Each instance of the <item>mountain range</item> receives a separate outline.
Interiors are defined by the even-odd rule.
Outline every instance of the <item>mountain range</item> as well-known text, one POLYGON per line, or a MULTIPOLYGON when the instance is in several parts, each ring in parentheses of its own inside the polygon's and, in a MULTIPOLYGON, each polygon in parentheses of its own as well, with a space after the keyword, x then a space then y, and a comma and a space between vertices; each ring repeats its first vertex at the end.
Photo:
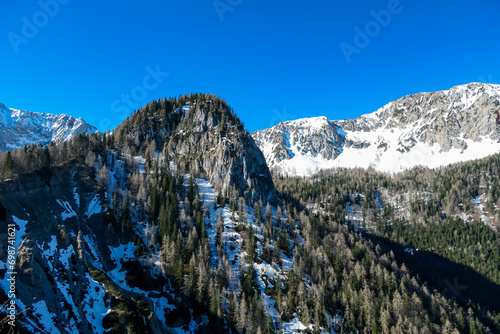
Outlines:
POLYGON ((48 145, 51 141, 68 141, 76 135, 83 133, 92 133, 97 131, 97 128, 87 123, 81 118, 76 119, 71 116, 62 114, 57 115, 46 113, 39 113, 9 108, 0 102, 0 151, 17 149, 34 144, 48 145))
MULTIPOLYGON (((379 171, 395 173, 417 166, 434 168, 458 162, 477 159, 500 152, 500 85, 481 83, 471 83, 466 85, 456 86, 448 90, 404 96, 371 113, 365 114, 355 119, 331 120, 323 116, 282 122, 270 128, 253 132, 252 136, 264 156, 269 168, 283 174, 306 176, 322 170, 337 167, 371 167, 379 171)), ((59 140, 67 141, 77 134, 97 132, 96 128, 80 118, 76 119, 67 115, 46 114, 12 109, 0 103, 0 150, 11 150, 31 144, 46 144, 59 140)))
POLYGON ((376 172, 392 162, 408 169, 412 164, 400 164, 418 150, 435 149, 435 155, 455 154, 464 160, 477 151, 494 153, 498 136, 498 85, 470 84, 443 92, 423 93, 402 98, 372 113, 353 120, 333 121, 320 117, 285 122, 251 136, 226 101, 211 94, 194 94, 148 102, 111 132, 101 133, 82 121, 67 116, 30 113, 3 108, 6 152, 0 154, 0 232, 0 299, 7 302, 1 310, 0 333, 8 330, 13 320, 19 333, 309 333, 498 333, 500 329, 499 283, 500 243, 497 233, 500 222, 500 155, 436 170, 414 169, 395 175, 376 172), (341 162, 349 156, 357 158, 351 165, 366 163, 367 169, 339 169, 334 173, 319 173, 313 180, 282 175, 306 175, 341 162), (12 150, 28 143, 44 145, 12 150), (273 177, 270 167, 281 172, 273 177))
POLYGON ((320 170, 336 167, 372 167, 376 170, 393 173, 417 166, 421 166, 433 168, 458 162, 476 159, 500 152, 500 85, 477 83, 471 83, 442 91, 405 96, 384 106, 376 111, 353 119, 333 121, 323 117, 315 117, 283 122, 271 128, 254 132, 252 136, 263 153, 270 168, 289 175, 310 175, 320 170))

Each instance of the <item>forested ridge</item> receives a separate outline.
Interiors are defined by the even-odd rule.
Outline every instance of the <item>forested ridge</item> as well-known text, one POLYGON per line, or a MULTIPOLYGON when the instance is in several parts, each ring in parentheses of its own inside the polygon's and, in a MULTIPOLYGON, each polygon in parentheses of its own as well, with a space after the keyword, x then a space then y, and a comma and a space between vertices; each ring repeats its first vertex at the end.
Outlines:
MULTIPOLYGON (((166 147, 178 136, 185 136, 187 117, 196 117, 195 102, 212 110, 214 127, 207 127, 206 131, 220 131, 228 140, 243 130, 243 125, 224 101, 212 95, 194 94, 174 99, 162 99, 148 104, 135 113, 112 133, 80 135, 68 142, 51 144, 47 147, 35 146, 0 154, 0 171, 3 182, 22 182, 25 175, 38 174, 47 177, 60 169, 76 167, 86 170, 95 182, 96 193, 108 193, 103 219, 115 229, 119 238, 134 241, 136 258, 123 264, 125 268, 138 274, 127 283, 141 289, 169 287, 169 292, 175 294, 174 309, 166 313, 166 323, 171 327, 199 318, 198 332, 278 333, 295 319, 304 324, 303 332, 370 333, 500 333, 500 305, 486 299, 476 298, 466 291, 458 295, 442 288, 444 281, 454 282, 454 277, 443 276, 429 279, 423 264, 415 264, 421 253, 437 262, 453 268, 463 265, 495 286, 491 293, 498 292, 500 264, 499 238, 495 229, 499 223, 500 185, 500 155, 435 170, 418 168, 392 176, 369 169, 338 169, 322 172, 310 178, 275 176, 274 181, 280 201, 276 207, 262 201, 248 201, 237 192, 216 190, 216 202, 207 207, 204 192, 198 184, 204 175, 190 174, 170 161, 166 147), (147 240, 136 235, 138 222, 146 222, 151 228, 147 240), (237 268, 234 257, 229 257, 237 249, 241 255, 237 268), (161 274, 154 272, 156 255, 160 262, 161 274), (271 269, 263 274, 260 270, 264 265, 271 269), (123 187, 116 179, 123 175, 123 187), (488 217, 488 225, 481 221, 488 217)), ((109 333, 152 333, 154 312, 144 300, 139 301, 117 288, 105 272, 86 264, 94 279, 107 286, 113 307, 103 323, 109 333)))
MULTIPOLYGON (((481 160, 466 162, 435 170, 418 168, 402 173, 391 175, 376 172, 370 169, 336 169, 319 173, 312 178, 285 177, 281 175, 275 175, 275 183, 281 197, 302 208, 312 216, 316 215, 340 223, 354 234, 368 237, 373 235, 392 242, 388 245, 400 246, 400 251, 406 248, 409 256, 417 261, 420 254, 435 254, 452 263, 464 265, 492 282, 496 289, 490 292, 494 301, 480 311, 491 319, 492 312, 498 313, 498 298, 500 279, 500 243, 497 231, 499 220, 499 194, 500 156, 494 155, 481 160), (483 207, 482 213, 477 212, 478 203, 483 207), (484 222, 485 218, 489 225, 484 222)), ((461 296, 461 305, 474 305, 474 297, 466 300, 461 296)), ((473 332, 473 328, 465 329, 458 325, 459 333, 473 332)), ((500 317, 496 316, 496 327, 500 317)), ((426 267, 419 266, 419 271, 426 267)), ((438 283, 442 284, 444 277, 438 283)))

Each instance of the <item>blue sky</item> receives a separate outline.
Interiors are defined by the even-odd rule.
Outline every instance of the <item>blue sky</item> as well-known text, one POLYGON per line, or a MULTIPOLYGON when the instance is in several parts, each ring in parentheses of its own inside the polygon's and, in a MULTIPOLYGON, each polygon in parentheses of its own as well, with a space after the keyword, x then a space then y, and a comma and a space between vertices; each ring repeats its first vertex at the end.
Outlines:
POLYGON ((7 0, 1 3, 0 52, 0 101, 10 107, 40 112, 64 113, 83 118, 101 130, 112 129, 136 108, 151 100, 194 92, 213 93, 226 99, 251 132, 291 119, 323 115, 331 119, 351 118, 374 111, 385 104, 404 95, 427 91, 441 90, 474 81, 500 83, 500 3, 495 0, 461 1, 396 0, 385 1, 297 0, 279 1, 245 0, 109 1, 45 0, 21 3, 7 0))

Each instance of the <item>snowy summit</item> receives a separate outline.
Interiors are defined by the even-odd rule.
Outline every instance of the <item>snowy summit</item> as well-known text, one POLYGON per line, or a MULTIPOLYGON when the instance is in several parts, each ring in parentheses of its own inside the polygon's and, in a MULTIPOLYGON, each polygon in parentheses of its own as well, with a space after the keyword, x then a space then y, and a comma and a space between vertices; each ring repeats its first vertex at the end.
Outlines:
POLYGON ((92 133, 97 131, 97 128, 87 123, 81 118, 76 119, 71 116, 62 114, 57 115, 46 113, 40 113, 14 109, 6 107, 4 104, 0 103, 0 151, 12 150, 33 144, 38 144, 47 145, 52 141, 56 141, 61 140, 66 141, 70 139, 74 136, 83 133, 92 133))
POLYGON ((434 168, 458 162, 481 158, 500 152, 500 85, 477 83, 453 87, 449 90, 405 96, 386 105, 373 113, 363 115, 355 119, 332 121, 324 117, 315 117, 280 123, 274 127, 253 133, 252 136, 265 156, 269 167, 291 175, 310 175, 323 169, 338 167, 372 167, 377 170, 393 173, 419 166, 434 168))

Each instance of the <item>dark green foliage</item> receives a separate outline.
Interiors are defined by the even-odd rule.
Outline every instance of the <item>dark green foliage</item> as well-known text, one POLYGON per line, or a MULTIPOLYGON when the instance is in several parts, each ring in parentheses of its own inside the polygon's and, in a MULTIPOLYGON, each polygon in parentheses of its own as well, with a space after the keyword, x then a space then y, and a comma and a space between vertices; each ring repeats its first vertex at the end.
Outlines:
MULTIPOLYGON (((456 263, 469 266, 491 280, 498 283, 500 268, 500 247, 497 235, 485 224, 477 221, 468 223, 450 216, 466 211, 473 216, 474 199, 481 195, 488 215, 498 223, 500 156, 496 155, 482 160, 459 164, 440 170, 415 169, 392 177, 372 170, 350 169, 337 169, 334 173, 322 172, 315 177, 314 181, 279 177, 274 181, 280 193, 300 211, 309 203, 316 204, 321 214, 306 213, 300 225, 305 244, 295 251, 294 262, 298 264, 296 270, 311 277, 313 284, 324 288, 325 298, 320 304, 332 315, 339 309, 344 313, 345 324, 336 327, 337 332, 366 329, 378 333, 389 332, 392 327, 397 332, 406 332, 418 328, 436 333, 458 329, 462 334, 471 331, 484 332, 486 327, 498 329, 495 320, 499 311, 481 289, 468 285, 468 290, 458 295, 450 292, 450 288, 444 283, 454 279, 440 270, 430 273, 426 272, 425 263, 436 262, 435 266, 457 266, 440 258, 432 259, 417 252, 413 257, 402 251, 406 247, 432 252, 456 263), (366 232, 387 238, 397 243, 382 241, 384 250, 364 241, 366 232), (445 307, 447 315, 443 317, 442 301, 435 297, 439 291, 458 305, 454 308, 445 307), (359 231, 355 234, 352 210, 356 206, 363 218, 362 225, 358 222, 359 231), (411 220, 400 215, 406 204, 411 220), (418 277, 419 273, 428 280, 430 291, 418 277), (400 262, 403 258, 408 260, 412 273, 400 262), (407 203, 396 199, 411 194, 407 203), (322 245, 323 254, 317 254, 318 247, 322 245), (353 299, 353 295, 370 297, 353 299), (389 252, 393 246, 398 255, 389 252), (474 291, 481 291, 481 296, 474 295, 474 291), (382 190, 389 195, 382 198, 382 190), (388 203, 388 197, 397 200, 388 203), (435 286, 434 295, 428 295, 435 286), (401 315, 403 322, 397 322, 401 315)), ((325 318, 318 314, 314 303, 307 302, 301 306, 301 318, 323 324, 325 318)), ((292 303, 296 286, 288 281, 284 290, 276 290, 278 305, 284 305, 287 298, 292 303)), ((453 270, 459 282, 471 282, 468 272, 458 268, 453 270)))
POLYGON ((108 333, 113 333, 117 334, 119 333, 142 334, 153 333, 149 320, 150 312, 146 306, 146 305, 139 301, 134 301, 129 299, 113 298, 111 304, 112 311, 108 314, 107 314, 103 320, 103 328, 109 330, 108 333))
POLYGON ((254 290, 254 280, 256 276, 255 270, 254 270, 252 265, 249 265, 245 274, 243 284, 243 293, 247 296, 253 295, 254 290))
POLYGON ((421 224, 415 226, 396 221, 386 233, 390 237, 392 231, 397 231, 398 238, 408 245, 417 249, 432 252, 447 258, 454 262, 470 266, 490 279, 500 285, 500 241, 494 232, 483 223, 479 222, 466 223, 460 219, 445 219, 444 222, 438 224, 432 223, 425 226, 421 224))
POLYGON ((14 167, 14 163, 10 151, 7 151, 3 165, 4 173, 8 173, 12 172, 14 167))

